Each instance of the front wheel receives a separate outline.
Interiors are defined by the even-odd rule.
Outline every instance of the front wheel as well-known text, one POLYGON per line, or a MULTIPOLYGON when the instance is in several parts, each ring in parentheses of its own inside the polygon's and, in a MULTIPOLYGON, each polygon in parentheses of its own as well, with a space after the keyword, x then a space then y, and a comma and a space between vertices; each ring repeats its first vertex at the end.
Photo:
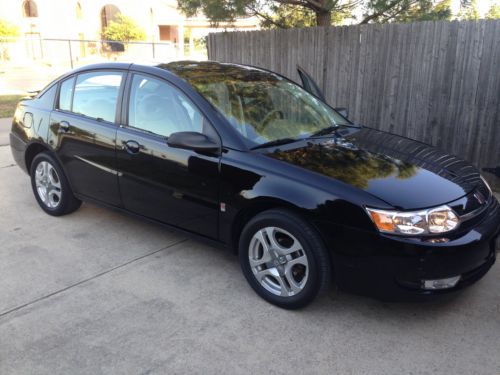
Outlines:
POLYGON ((71 213, 80 207, 81 201, 74 197, 69 184, 65 175, 55 158, 48 153, 43 152, 35 156, 31 165, 30 172, 32 188, 36 199, 41 208, 47 213, 53 216, 59 216, 71 213))
POLYGON ((331 279, 331 266, 328 253, 320 237, 311 225, 297 215, 287 210, 273 209, 262 213, 253 218, 245 227, 240 238, 239 249, 239 256, 242 269, 245 276, 252 288, 264 299, 278 306, 289 309, 301 308, 309 303, 316 297, 318 293, 325 290, 331 279))

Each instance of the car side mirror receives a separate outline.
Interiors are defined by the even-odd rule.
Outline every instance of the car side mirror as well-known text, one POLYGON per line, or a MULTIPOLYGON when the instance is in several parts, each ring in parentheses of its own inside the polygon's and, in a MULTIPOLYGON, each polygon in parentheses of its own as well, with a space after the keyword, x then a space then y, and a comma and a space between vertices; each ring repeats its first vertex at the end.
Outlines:
POLYGON ((338 112, 341 115, 346 118, 348 118, 348 109, 344 107, 338 107, 333 109, 338 112))
POLYGON ((173 133, 168 137, 167 141, 167 145, 174 148, 178 148, 192 150, 201 153, 215 154, 219 154, 220 150, 219 144, 213 141, 203 134, 198 132, 179 132, 173 133))

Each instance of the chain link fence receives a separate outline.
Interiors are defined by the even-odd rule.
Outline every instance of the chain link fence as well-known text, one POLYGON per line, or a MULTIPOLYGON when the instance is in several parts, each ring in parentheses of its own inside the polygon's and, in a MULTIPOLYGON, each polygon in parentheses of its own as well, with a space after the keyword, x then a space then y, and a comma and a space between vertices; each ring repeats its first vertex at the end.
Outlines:
POLYGON ((168 42, 118 41, 78 39, 54 39, 42 38, 36 34, 20 38, 1 38, 0 43, 0 58, 3 64, 18 64, 36 62, 54 66, 64 66, 71 68, 91 63, 111 61, 144 62, 166 62, 185 58, 203 60, 207 58, 206 46, 202 43, 180 44, 168 42))
POLYGON ((23 94, 31 90, 39 90, 51 81, 69 70, 77 67, 95 63, 108 62, 129 62, 150 64, 167 62, 181 59, 206 60, 207 56, 206 44, 199 41, 189 43, 179 44, 168 42, 133 42, 102 40, 74 39, 55 39, 41 38, 39 34, 34 33, 20 38, 0 38, 0 95, 11 94, 23 94))

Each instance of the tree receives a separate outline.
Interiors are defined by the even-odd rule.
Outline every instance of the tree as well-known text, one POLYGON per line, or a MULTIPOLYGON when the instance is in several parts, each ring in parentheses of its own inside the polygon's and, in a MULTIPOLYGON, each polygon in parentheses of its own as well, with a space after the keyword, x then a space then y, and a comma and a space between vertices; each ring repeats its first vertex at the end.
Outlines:
POLYGON ((480 16, 478 11, 477 8, 476 0, 462 0, 461 3, 461 9, 458 15, 458 18, 462 20, 476 20, 480 19, 480 16))
MULTIPOLYGON (((269 8, 269 12, 257 11, 253 12, 261 18, 261 27, 266 28, 300 28, 316 26, 317 24, 315 13, 310 9, 294 5, 273 5, 269 8)), ((331 13, 330 24, 341 24, 343 20, 351 16, 351 9, 338 9, 338 11, 331 13)))
POLYGON ((190 18, 201 12, 211 21, 212 25, 217 26, 223 22, 233 22, 237 17, 252 16, 256 16, 263 20, 265 26, 284 27, 294 27, 302 25, 309 26, 310 18, 312 17, 314 25, 321 26, 327 26, 331 24, 332 18, 335 20, 339 13, 344 14, 352 11, 355 6, 359 4, 362 0, 227 0, 223 1, 215 0, 177 0, 179 9, 190 18), (286 15, 294 15, 293 20, 286 19, 286 15), (301 14, 305 16, 305 21, 299 17, 301 14))
POLYGON ((355 9, 360 6, 364 6, 364 15, 359 23, 412 22, 410 21, 451 19, 450 0, 442 0, 436 4, 434 0, 227 0, 223 1, 215 0, 177 0, 179 9, 190 18, 201 12, 211 21, 212 25, 217 26, 223 22, 232 23, 237 17, 250 16, 258 16, 261 20, 261 25, 265 28, 281 28, 319 26, 327 26, 333 24, 340 24, 344 19, 349 18, 355 19, 355 9))
POLYGON ((19 32, 17 26, 11 24, 6 21, 0 19, 0 39, 1 41, 5 41, 10 38, 15 37, 19 35, 19 32))
POLYGON ((421 0, 410 6, 408 10, 401 13, 397 15, 394 19, 395 22, 406 22, 425 21, 446 20, 450 20, 452 17, 451 4, 451 0, 444 0, 435 4, 435 6, 432 0, 421 0))
POLYGON ((485 16, 486 19, 500 19, 500 4, 493 4, 485 16))
POLYGON ((310 8, 295 4, 285 4, 275 1, 264 5, 249 5, 250 13, 261 18, 261 26, 265 28, 299 28, 315 26, 325 26, 333 24, 340 24, 345 19, 352 16, 352 12, 361 0, 346 1, 342 2, 338 0, 332 3, 333 7, 328 16, 324 15, 324 19, 319 20, 317 12, 310 8))
POLYGON ((286 5, 278 6, 274 5, 270 7, 269 12, 255 11, 261 19, 261 27, 266 28, 291 28, 295 27, 298 28, 311 27, 316 25, 315 13, 309 9, 292 5, 286 5))
POLYGON ((390 1, 384 0, 369 0, 365 7, 365 15, 360 24, 373 23, 402 22, 408 22, 434 20, 451 19, 452 14, 450 6, 450 0, 443 0, 435 4, 432 0, 394 0, 390 1))
POLYGON ((130 41, 137 40, 145 40, 146 38, 145 32, 137 25, 133 19, 122 14, 116 16, 116 20, 110 21, 108 25, 104 30, 102 34, 102 37, 107 40, 116 41, 122 41, 126 43, 130 41))
POLYGON ((11 24, 5 21, 0 19, 0 59, 8 60, 9 58, 7 48, 4 44, 6 43, 14 37, 18 37, 19 33, 17 26, 11 24))

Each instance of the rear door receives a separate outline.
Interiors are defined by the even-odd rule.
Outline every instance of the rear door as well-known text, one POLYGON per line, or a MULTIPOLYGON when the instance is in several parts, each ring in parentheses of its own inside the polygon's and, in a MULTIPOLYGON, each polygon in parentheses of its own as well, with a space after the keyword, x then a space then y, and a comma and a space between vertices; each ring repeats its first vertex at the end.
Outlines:
POLYGON ((203 154, 190 150, 174 148, 167 145, 167 138, 174 132, 189 131, 203 133, 216 142, 221 142, 217 134, 196 105, 179 89, 165 80, 141 73, 130 74, 126 100, 127 117, 117 133, 117 167, 120 172, 119 183, 124 207, 133 212, 212 238, 217 238, 219 199, 219 154, 203 154))
POLYGON ((314 95, 326 103, 324 95, 322 91, 314 80, 302 67, 298 66, 297 67, 298 73, 301 79, 303 88, 310 93, 314 95))
POLYGON ((98 71, 84 72, 70 77, 61 82, 56 108, 51 114, 49 136, 49 142, 59 157, 74 192, 81 195, 113 205, 120 205, 121 201, 118 186, 118 173, 116 169, 115 141, 117 128, 116 121, 118 110, 118 104, 121 100, 125 72, 117 70, 98 71))

